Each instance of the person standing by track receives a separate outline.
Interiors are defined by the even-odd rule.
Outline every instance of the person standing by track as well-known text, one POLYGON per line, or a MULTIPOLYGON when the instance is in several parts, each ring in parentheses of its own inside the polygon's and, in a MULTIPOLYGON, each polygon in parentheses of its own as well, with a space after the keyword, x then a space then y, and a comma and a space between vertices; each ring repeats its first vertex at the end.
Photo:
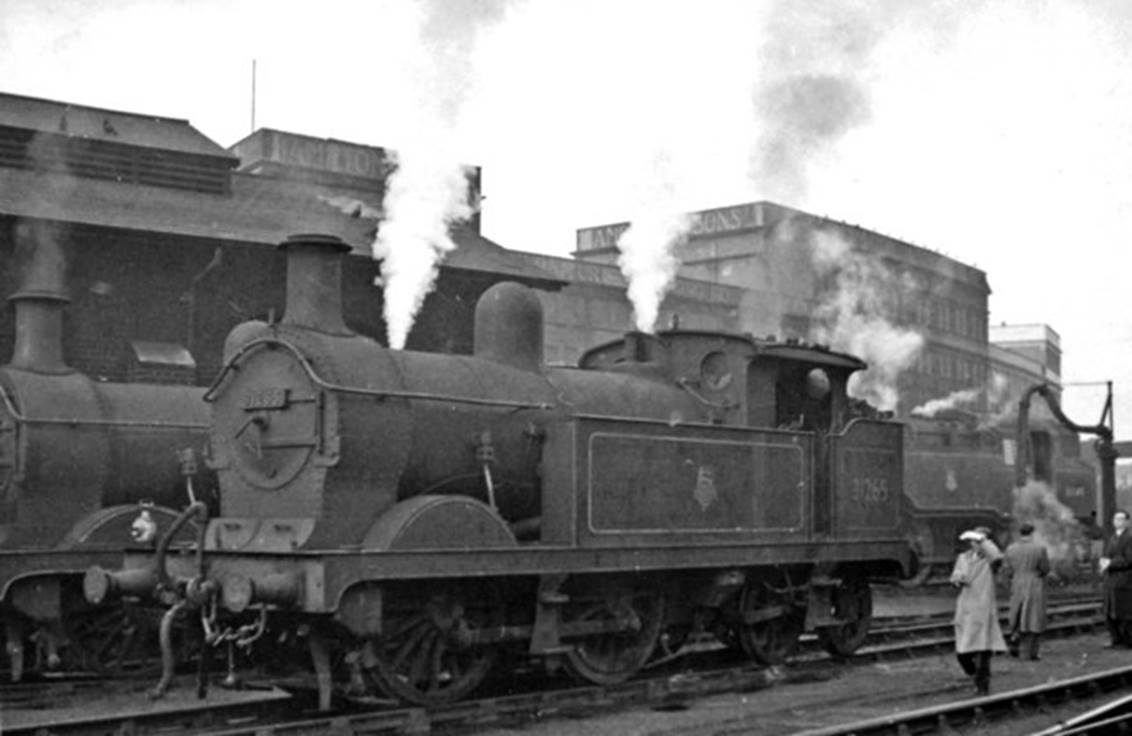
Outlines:
POLYGON ((994 573, 1002 563, 1003 554, 989 537, 989 528, 978 527, 960 534, 960 540, 968 543, 968 549, 959 555, 950 577, 951 584, 959 589, 954 620, 957 658, 965 673, 974 679, 977 695, 989 694, 991 658, 994 652, 1008 650, 998 620, 994 573))
POLYGON ((1114 534, 1106 543, 1103 554, 1099 561, 1099 570, 1104 576, 1104 607, 1105 617, 1111 639, 1110 647, 1132 647, 1132 534, 1128 533, 1129 513, 1122 509, 1115 512, 1113 518, 1114 534))
POLYGON ((1046 626, 1046 603, 1045 580, 1050 571, 1050 565, 1047 549, 1033 540, 1034 525, 1024 522, 1019 528, 1019 538, 1010 544, 1005 551, 1004 569, 1010 578, 1011 586, 1008 645, 1012 656, 1022 656, 1029 660, 1039 660, 1040 636, 1046 626))

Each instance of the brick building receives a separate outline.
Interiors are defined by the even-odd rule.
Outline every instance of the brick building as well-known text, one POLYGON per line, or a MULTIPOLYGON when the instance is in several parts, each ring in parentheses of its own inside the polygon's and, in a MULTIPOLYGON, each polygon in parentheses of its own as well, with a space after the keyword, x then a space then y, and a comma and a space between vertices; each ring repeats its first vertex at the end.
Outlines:
MULTIPOLYGON (((273 246, 295 233, 314 232, 335 234, 354 248, 344 272, 344 305, 351 328, 384 340, 381 290, 373 285, 380 268, 370 255, 387 168, 383 149, 261 130, 226 151, 184 121, 101 109, 14 95, 0 95, 0 294, 13 294, 22 279, 18 254, 34 248, 50 249, 66 266, 65 290, 71 301, 64 321, 66 360, 81 371, 111 380, 141 379, 209 383, 218 370, 223 339, 233 325, 247 319, 282 315, 285 262, 273 246)), ((479 235, 474 222, 453 234, 459 248, 443 264, 436 291, 427 298, 409 340, 409 348, 469 352, 475 300, 493 283, 506 278, 553 290, 563 285, 554 276, 508 256, 503 248, 479 235)), ((0 302, 0 360, 11 354, 13 322, 6 302, 0 302)))

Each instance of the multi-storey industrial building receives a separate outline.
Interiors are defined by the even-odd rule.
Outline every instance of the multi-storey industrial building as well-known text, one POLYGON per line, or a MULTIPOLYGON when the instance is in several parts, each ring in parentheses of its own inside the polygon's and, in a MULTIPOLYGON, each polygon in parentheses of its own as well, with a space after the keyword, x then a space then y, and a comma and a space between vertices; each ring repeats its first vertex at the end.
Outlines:
MULTIPOLYGON (((988 281, 985 272, 939 253, 856 226, 763 201, 691 213, 687 237, 676 246, 681 275, 702 283, 726 285, 739 290, 718 306, 716 314, 733 318, 736 329, 756 334, 823 340, 837 335, 836 322, 869 327, 883 352, 883 341, 918 333, 924 341, 896 376, 901 414, 960 391, 970 393, 966 408, 986 412, 1007 380, 1015 390, 1043 379, 1059 387, 1060 353, 1057 334, 1043 325, 1030 328, 998 328, 993 340, 988 332, 988 281)), ((576 259, 613 268, 618 256, 617 242, 629 222, 578 230, 576 259)), ((668 300, 661 315, 679 312, 688 305, 668 300)))

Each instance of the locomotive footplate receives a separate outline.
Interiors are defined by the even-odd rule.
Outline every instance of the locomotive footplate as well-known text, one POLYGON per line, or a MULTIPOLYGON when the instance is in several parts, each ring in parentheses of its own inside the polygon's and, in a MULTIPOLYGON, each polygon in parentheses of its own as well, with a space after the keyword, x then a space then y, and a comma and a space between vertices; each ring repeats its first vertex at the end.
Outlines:
MULTIPOLYGON (((439 550, 383 551, 346 550, 312 553, 296 552, 287 554, 209 551, 203 556, 207 578, 219 584, 219 604, 236 613, 252 605, 265 604, 320 614, 335 612, 344 592, 356 584, 419 580, 512 578, 556 575, 637 573, 734 567, 738 558, 751 568, 793 565, 835 565, 839 562, 876 560, 887 579, 907 576, 912 554, 904 539, 879 539, 862 541, 702 547, 694 560, 688 560, 685 546, 660 546, 626 549, 586 549, 538 546, 488 550, 443 549, 439 550)), ((88 589, 127 595, 147 596, 153 590, 153 552, 127 554, 121 569, 112 572, 98 566, 87 572, 88 589)), ((191 549, 170 550, 165 566, 171 579, 186 581, 199 577, 196 555, 191 549)))

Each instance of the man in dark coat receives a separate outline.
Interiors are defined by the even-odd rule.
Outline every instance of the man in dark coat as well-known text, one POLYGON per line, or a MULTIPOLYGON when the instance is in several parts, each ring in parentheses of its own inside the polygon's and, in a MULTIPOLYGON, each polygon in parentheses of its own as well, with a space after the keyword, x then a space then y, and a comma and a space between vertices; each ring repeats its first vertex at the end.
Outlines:
POLYGON ((1118 510, 1113 517, 1114 534, 1106 544, 1103 555, 1099 561, 1099 569, 1104 575, 1104 612, 1111 638, 1111 647, 1125 647, 1132 646, 1132 534, 1128 533, 1129 521, 1128 511, 1118 510))
POLYGON ((1019 528, 1019 538, 1010 544, 1005 551, 1004 570, 1011 580, 1011 589, 1008 642, 1012 657, 1021 655, 1030 660, 1039 660, 1039 639, 1046 626, 1046 604, 1045 579, 1051 570, 1047 550, 1031 538, 1035 527, 1029 523, 1023 523, 1019 528))

